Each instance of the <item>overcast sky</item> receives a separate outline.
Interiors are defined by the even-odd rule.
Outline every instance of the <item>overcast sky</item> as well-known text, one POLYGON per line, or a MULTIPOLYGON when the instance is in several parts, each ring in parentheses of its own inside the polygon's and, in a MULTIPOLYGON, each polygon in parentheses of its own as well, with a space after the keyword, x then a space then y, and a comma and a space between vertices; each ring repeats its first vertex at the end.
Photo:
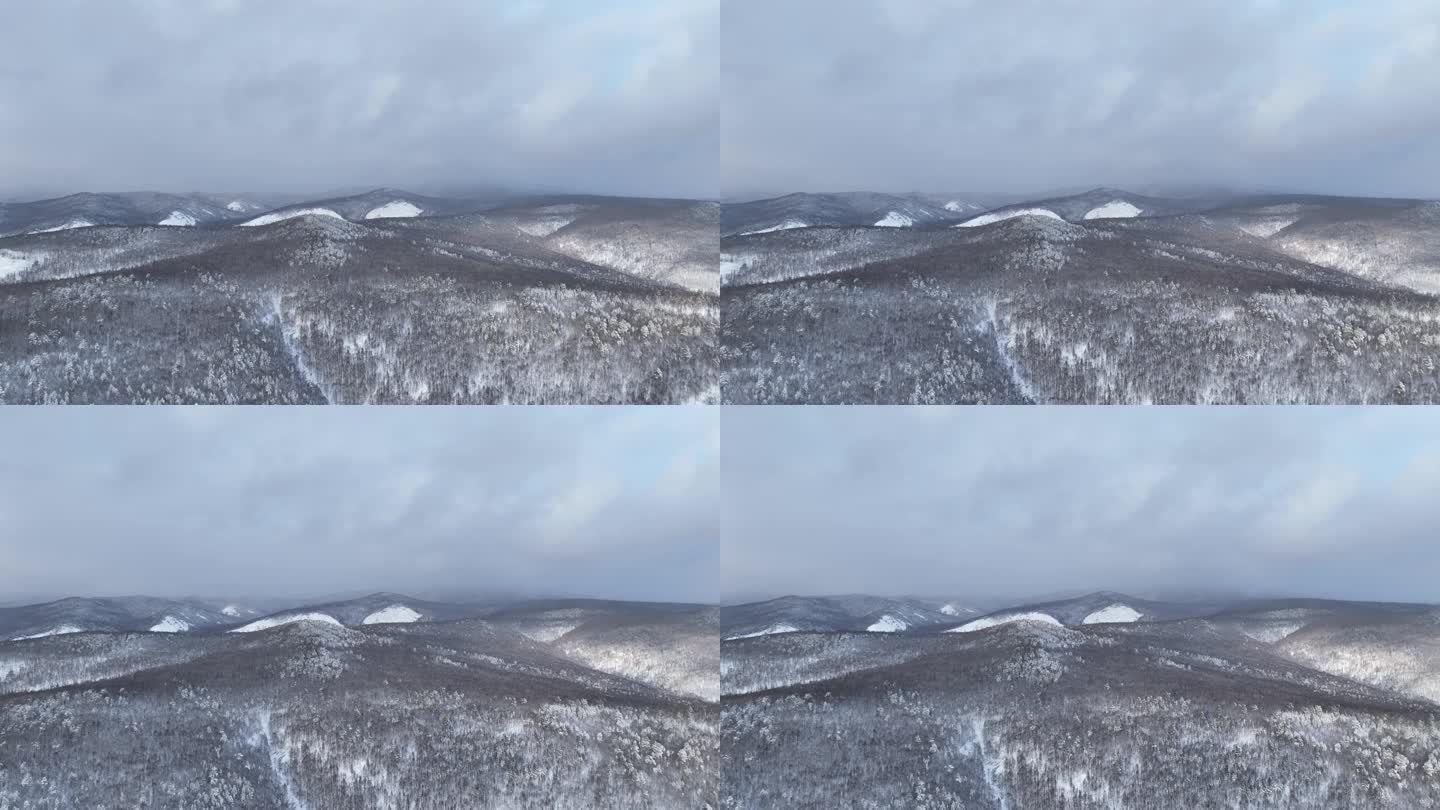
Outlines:
POLYGON ((723 183, 726 194, 856 190, 899 191, 1028 191, 1104 185, 1199 184, 1240 188, 1440 197, 1440 31, 1440 4, 1432 0, 1005 0, 767 0, 763 2, 726 1, 722 15, 723 183))
POLYGON ((71 595, 313 596, 348 591, 455 592, 585 596, 713 602, 718 578, 718 420, 713 408, 576 408, 188 408, 14 409, 0 423, 0 602, 71 595))
POLYGON ((722 588, 728 600, 792 594, 857 593, 1011 599, 1062 592, 1110 589, 1136 593, 1198 591, 1440 602, 1440 497, 1440 410, 1424 408, 993 408, 727 408, 722 415, 725 519, 722 588))
POLYGON ((311 191, 357 186, 477 185, 713 198, 718 190, 719 0, 437 0, 409 4, 390 0, 104 0, 5 2, 0 61, 0 198, 91 191, 311 191))

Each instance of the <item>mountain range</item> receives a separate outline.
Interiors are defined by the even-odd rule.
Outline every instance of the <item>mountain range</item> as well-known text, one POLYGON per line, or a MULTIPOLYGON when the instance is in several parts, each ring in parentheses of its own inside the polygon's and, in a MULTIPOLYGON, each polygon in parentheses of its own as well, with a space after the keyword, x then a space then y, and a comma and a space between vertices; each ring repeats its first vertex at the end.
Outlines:
POLYGON ((264 613, 237 602, 148 598, 72 599, 0 611, 0 730, 0 807, 379 808, 396 806, 630 808, 714 806, 718 769, 718 610, 708 606, 583 600, 537 600, 482 604, 441 603, 382 592, 351 600, 293 604, 264 613))
MULTIPOLYGON (((1440 606, 1295 598, 1176 603, 1103 592, 1071 599, 1022 604, 890 632, 856 632, 844 624, 746 635, 722 641, 723 801, 734 807, 920 806, 981 808, 1250 807, 1324 808, 1436 806, 1440 795, 1440 606)), ((722 622, 768 610, 762 604, 727 607, 722 622)))
POLYGON ((350 197, 292 201, 225 195, 90 194, 0 207, 0 402, 37 403, 677 403, 718 400, 718 204, 700 201, 558 196, 488 200, 447 199, 380 189, 350 197))
MULTIPOLYGON (((1105 188, 1063 197, 1020 201, 897 227, 879 227, 827 212, 844 201, 808 201, 789 227, 728 230, 721 243, 723 401, 731 403, 1404 403, 1440 401, 1440 377, 1431 348, 1440 340, 1440 202, 1303 195, 1225 195, 1161 197, 1105 188)), ((725 207, 721 221, 744 221, 744 212, 790 206, 781 198, 725 207)))

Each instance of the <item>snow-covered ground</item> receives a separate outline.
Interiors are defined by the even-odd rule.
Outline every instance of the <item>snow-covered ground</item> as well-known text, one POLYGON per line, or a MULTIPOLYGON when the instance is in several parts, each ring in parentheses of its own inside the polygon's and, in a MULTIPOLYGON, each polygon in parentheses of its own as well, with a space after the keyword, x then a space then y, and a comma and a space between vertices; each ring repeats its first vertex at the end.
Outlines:
POLYGON ((231 604, 233 605, 228 605, 221 609, 221 613, 227 616, 235 617, 239 617, 243 615, 242 609, 239 606, 231 604))
POLYGON ((422 617, 420 613, 406 606, 397 604, 388 606, 372 613, 365 617, 362 621, 364 625, 391 623, 412 623, 422 617))
POLYGON ((411 218, 419 216, 424 210, 409 202, 400 200, 396 200, 375 208, 368 212, 365 216, 366 220, 390 218, 411 218))
POLYGON ((1051 615, 1041 612, 1025 612, 983 617, 947 631, 945 632, 970 632, 1019 621, 1032 621, 1055 625, 1062 625, 1059 621, 1051 615))
POLYGON ((30 235, 56 232, 76 228, 90 227, 95 224, 85 219, 76 218, 69 221, 64 224, 52 227, 30 231, 30 235))
POLYGON ((953 200, 945 203, 943 207, 947 210, 953 212, 963 212, 969 210, 974 210, 978 208, 976 205, 953 200))
POLYGON ((338 219, 345 219, 341 215, 332 210, 325 208, 307 208, 266 214, 240 224, 243 227, 263 226, 298 217, 310 215, 319 216, 326 216, 338 219))
POLYGON ((783 623, 777 623, 766 628, 755 632, 727 637, 726 640, 730 640, 747 638, 780 633, 799 632, 799 629, 790 625, 783 623))
POLYGON ((739 235, 752 235, 761 234, 785 230, 808 227, 807 223, 798 220, 788 219, 779 224, 765 228, 745 232, 739 235))
POLYGON ((229 632, 254 632, 296 622, 309 621, 324 623, 335 625, 342 625, 339 621, 327 614, 316 612, 293 614, 282 616, 267 617, 232 630, 229 632))
POLYGON ((886 213, 885 217, 874 223, 875 226, 882 227, 910 227, 914 225, 914 221, 910 217, 895 211, 886 213))
POLYGON ((15 637, 11 640, 15 641, 41 638, 58 635, 84 632, 83 628, 78 627, 70 624, 62 624, 50 629, 35 634, 15 637))
POLYGON ((190 630, 190 625, 186 622, 178 618, 167 615, 159 622, 149 628, 149 632, 175 633, 190 630))
POLYGON ((1142 213, 1141 209, 1128 202, 1121 200, 1115 200, 1092 209, 1083 216, 1087 220, 1098 219, 1121 218, 1133 218, 1142 213))
POLYGON ((907 629, 908 625, 904 622, 888 614, 883 616, 866 629, 871 632, 898 632, 907 629))
POLYGON ((1127 605, 1119 604, 1113 604, 1089 614, 1082 620, 1082 624, 1121 623, 1131 623, 1136 621, 1143 615, 1127 605))
POLYGON ((163 220, 157 223, 162 226, 179 226, 183 227, 196 226, 197 220, 188 213, 176 210, 172 212, 163 220))
POLYGON ((27 254, 16 251, 6 250, 0 250, 0 279, 25 272, 42 258, 33 254, 27 254))
POLYGON ((987 213, 958 224, 953 227, 977 227, 1023 216, 1030 216, 1045 217, 1063 221, 1062 217, 1046 208, 1027 208, 998 212, 987 213))

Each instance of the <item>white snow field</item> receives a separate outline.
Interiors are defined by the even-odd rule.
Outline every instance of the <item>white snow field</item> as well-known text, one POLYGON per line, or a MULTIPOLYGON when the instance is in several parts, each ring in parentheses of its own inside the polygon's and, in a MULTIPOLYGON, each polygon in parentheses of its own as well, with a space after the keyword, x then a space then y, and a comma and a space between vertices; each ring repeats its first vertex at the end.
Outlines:
POLYGON ((233 617, 238 617, 242 615, 242 609, 236 605, 226 605, 221 611, 222 614, 233 617))
POLYGON ((789 219, 779 224, 765 228, 745 232, 739 235, 754 235, 768 233, 785 230, 808 227, 808 225, 802 221, 789 219))
POLYGON ((958 224, 953 227, 977 227, 1024 216, 1046 217, 1064 221, 1062 217, 1048 209, 1040 208, 1028 208, 997 212, 987 213, 958 224))
POLYGON ((975 205, 958 201, 949 201, 944 204, 944 209, 953 212, 963 212, 967 210, 973 210, 979 207, 975 205))
POLYGON ((1062 625, 1059 621, 1048 614, 1041 612, 1026 612, 1020 613, 983 617, 945 632, 970 632, 1019 621, 1031 621, 1057 625, 1062 625))
POLYGON ((1142 213, 1141 209, 1128 202, 1120 200, 1115 200, 1092 209, 1083 216, 1087 220, 1098 219, 1133 218, 1142 213))
POLYGON ((867 627, 867 631, 874 632, 898 632, 907 629, 908 625, 904 622, 887 614, 882 616, 881 618, 867 627))
POLYGON ((62 624, 51 629, 30 635, 16 637, 11 639, 13 641, 35 639, 59 635, 84 632, 83 628, 68 624, 62 624))
POLYGON ((366 616, 362 621, 363 625, 398 623, 412 623, 421 618, 421 614, 406 606, 397 604, 385 607, 366 616))
POLYGON ((13 275, 17 275, 27 270, 39 261, 41 257, 31 254, 27 254, 16 251, 6 250, 0 250, 0 279, 13 275))
POLYGON ((87 220, 77 218, 71 220, 64 224, 57 226, 28 232, 29 235, 55 232, 77 228, 90 227, 95 224, 87 220))
POLYGON ((243 227, 250 227, 267 225, 302 216, 312 215, 317 216, 326 216, 338 219, 345 219, 341 215, 332 210, 324 208, 310 208, 270 213, 239 224, 243 227))
POLYGON ((875 226, 882 227, 910 227, 914 225, 913 219, 898 212, 892 211, 887 213, 885 217, 874 223, 875 226))
POLYGON ((1132 623, 1138 620, 1142 614, 1127 605, 1119 604, 1113 604, 1089 614, 1082 620, 1082 624, 1132 623))
POLYGON ((396 200, 375 208, 368 212, 365 216, 365 220, 393 218, 410 218, 417 217, 422 213, 422 209, 406 201, 396 200))
POLYGON ((189 214, 178 210, 172 212, 163 220, 157 223, 162 226, 179 226, 184 227, 195 226, 198 222, 189 214))
POLYGON ((309 621, 340 625, 340 622, 328 614, 313 612, 312 613, 292 614, 284 616, 267 617, 230 631, 231 632, 254 632, 296 622, 309 621))
POLYGON ((799 632, 799 629, 787 624, 782 623, 778 623, 766 628, 755 632, 727 637, 726 640, 740 639, 780 633, 799 632))
POLYGON ((174 633, 186 631, 190 629, 190 625, 186 622, 175 617, 166 615, 161 621, 149 628, 150 632, 174 633))

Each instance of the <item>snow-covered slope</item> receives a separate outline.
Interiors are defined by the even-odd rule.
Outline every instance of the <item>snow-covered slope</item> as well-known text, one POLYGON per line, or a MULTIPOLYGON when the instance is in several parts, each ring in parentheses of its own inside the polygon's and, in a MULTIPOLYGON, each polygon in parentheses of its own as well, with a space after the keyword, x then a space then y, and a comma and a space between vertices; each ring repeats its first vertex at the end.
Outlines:
POLYGON ((43 638, 53 636, 84 632, 84 629, 73 625, 65 624, 37 633, 28 635, 18 636, 12 639, 13 641, 43 638))
POLYGON ((409 202, 401 200, 396 200, 370 210, 365 216, 366 220, 392 218, 412 218, 420 215, 423 210, 409 202))
POLYGON ((958 224, 953 227, 978 227, 1022 216, 1030 216, 1045 217, 1060 220, 1064 219, 1052 211, 1042 208, 1027 208, 987 213, 958 224))
POLYGON ((886 214, 885 217, 874 223, 875 226, 882 227, 910 227, 914 225, 913 219, 899 212, 891 211, 886 214))
POLYGON ((389 606, 369 614, 363 619, 362 624, 368 625, 373 624, 408 623, 413 623, 422 617, 420 613, 406 606, 397 604, 389 606))
POLYGON ((1061 625, 1059 621, 1049 614, 1038 612, 1026 612, 982 617, 945 632, 971 632, 1014 622, 1021 621, 1031 621, 1054 625, 1061 625))
POLYGON ((30 231, 29 234, 37 234, 50 233, 77 228, 92 227, 94 223, 84 219, 72 219, 61 225, 30 231))
POLYGON ((763 228, 747 231, 739 235, 754 235, 775 232, 785 230, 808 227, 807 223, 797 220, 787 220, 775 225, 763 228))
POLYGON ((758 631, 727 637, 728 640, 748 638, 783 633, 799 632, 798 628, 787 624, 778 623, 758 631))
POLYGON ((285 211, 273 212, 239 224, 243 227, 263 226, 302 216, 325 216, 344 220, 342 216, 334 211, 326 208, 308 208, 285 211))
POLYGON ((1141 214, 1142 210, 1130 203, 1122 200, 1115 200, 1094 208, 1084 214, 1084 219, 1089 220, 1096 219, 1133 218, 1141 214))
POLYGON ((1123 623, 1132 623, 1138 620, 1142 614, 1129 606, 1121 604, 1113 604, 1089 614, 1083 619, 1082 624, 1123 623))
POLYGON ((41 257, 16 251, 6 250, 0 250, 0 279, 13 275, 23 273, 39 261, 41 257))
POLYGON ((149 628, 149 632, 175 633, 190 630, 190 624, 178 618, 167 615, 160 621, 149 628))
POLYGON ((253 632, 302 621, 316 622, 335 625, 341 625, 341 623, 333 617, 323 613, 313 612, 267 617, 232 630, 229 632, 253 632))
POLYGON ((908 624, 888 614, 883 616, 878 620, 867 627, 867 630, 871 632, 898 632, 907 629, 908 624))
POLYGON ((196 225, 197 221, 194 217, 185 212, 176 210, 170 213, 165 219, 161 220, 158 224, 162 226, 176 226, 187 227, 196 225))

